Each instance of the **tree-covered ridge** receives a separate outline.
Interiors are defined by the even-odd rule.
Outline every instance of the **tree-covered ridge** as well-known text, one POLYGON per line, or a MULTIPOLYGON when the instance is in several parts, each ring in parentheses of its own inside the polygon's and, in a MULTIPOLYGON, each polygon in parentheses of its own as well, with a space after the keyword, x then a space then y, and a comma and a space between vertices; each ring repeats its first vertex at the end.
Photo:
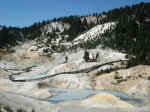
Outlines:
MULTIPOLYGON (((142 60, 147 60, 150 54, 149 55, 150 46, 149 48, 150 38, 149 40, 150 33, 149 35, 150 29, 150 3, 142 3, 135 5, 131 6, 127 6, 101 13, 102 14, 94 13, 93 15, 81 16, 71 16, 67 17, 55 18, 53 20, 49 20, 41 22, 37 22, 32 25, 28 27, 21 28, 9 27, 0 26, 0 47, 2 47, 7 46, 7 47, 18 44, 18 41, 32 40, 36 39, 37 40, 44 40, 46 37, 47 41, 46 43, 48 47, 50 43, 51 44, 52 44, 52 40, 55 40, 61 37, 64 42, 70 42, 76 38, 79 35, 87 31, 95 26, 99 24, 103 24, 109 22, 116 22, 116 27, 111 29, 104 34, 105 38, 101 39, 97 36, 98 40, 94 39, 93 41, 88 40, 85 44, 78 45, 78 47, 82 47, 87 49, 90 48, 94 48, 100 44, 102 44, 107 47, 111 47, 111 48, 120 50, 121 51, 126 52, 129 54, 136 55, 137 59, 142 60), (69 24, 69 29, 66 29, 62 32, 57 31, 56 29, 51 32, 47 33, 43 32, 42 28, 43 29, 46 26, 56 22, 62 24, 69 24), (91 21, 93 22, 88 22, 91 21)), ((52 48, 58 48, 58 46, 52 45, 52 48)), ((63 49, 63 46, 59 47, 63 49)))
MULTIPOLYGON (((126 17, 124 16, 129 17, 135 15, 136 15, 138 19, 142 18, 142 16, 145 16, 150 17, 150 12, 149 14, 150 10, 150 3, 145 3, 141 2, 141 3, 131 6, 127 6, 119 8, 116 8, 109 11, 107 13, 105 12, 101 13, 104 15, 107 15, 105 19, 102 20, 102 22, 108 22, 115 21, 122 18, 123 17, 126 17), (143 14, 143 15, 140 14, 144 13, 143 14)), ((125 19, 127 18, 123 18, 125 19)))
POLYGON ((130 7, 126 6, 128 7, 113 10, 109 12, 108 13, 108 17, 112 18, 109 20, 113 20, 117 21, 117 23, 116 28, 110 30, 105 33, 104 36, 105 36, 104 45, 110 47, 114 49, 118 49, 119 50, 135 56, 135 60, 133 60, 137 63, 143 63, 145 64, 150 63, 150 40, 150 3, 140 3, 140 4, 130 7), (118 19, 115 18, 119 15, 118 19))
MULTIPOLYGON (((13 27, 0 26, 3 28, 0 31, 0 47, 7 46, 8 44, 12 45, 16 45, 16 40, 20 41, 22 38, 23 37, 25 41, 27 39, 32 40, 37 38, 40 37, 43 32, 42 33, 42 28, 46 25, 48 25, 55 22, 65 23, 70 25, 70 28, 61 33, 60 35, 70 35, 68 36, 70 37, 65 40, 70 41, 72 40, 78 35, 88 30, 97 24, 90 23, 92 24, 88 24, 87 21, 86 16, 71 16, 67 17, 55 18, 53 20, 49 20, 41 22, 37 22, 32 25, 28 27, 19 28, 13 27)), ((43 35, 46 37, 50 35, 56 37, 52 37, 52 38, 56 38, 58 37, 57 32, 53 31, 53 32, 43 35)))
POLYGON ((24 39, 23 35, 21 31, 21 29, 12 27, 7 27, 3 26, 0 31, 0 47, 4 47, 5 46, 9 47, 8 44, 10 45, 14 45, 13 46, 17 44, 17 41, 24 41, 24 39))

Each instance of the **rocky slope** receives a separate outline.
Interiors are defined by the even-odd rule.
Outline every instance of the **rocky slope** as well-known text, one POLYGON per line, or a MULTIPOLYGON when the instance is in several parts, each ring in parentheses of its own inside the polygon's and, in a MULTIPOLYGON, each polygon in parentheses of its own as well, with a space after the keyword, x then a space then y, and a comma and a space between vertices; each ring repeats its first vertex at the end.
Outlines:
MULTIPOLYGON (((104 40, 107 40, 109 36, 105 37, 103 34, 116 28, 118 21, 113 18, 109 20, 111 16, 108 11, 108 14, 78 17, 79 16, 73 16, 55 19, 51 21, 45 21, 42 23, 37 23, 27 28, 6 28, 4 27, 0 29, 0 50, 0 104, 7 105, 14 109, 22 108, 27 111, 31 111, 33 109, 38 112, 42 111, 45 112, 49 111, 60 112, 92 111, 97 112, 101 111, 103 112, 108 111, 115 112, 116 110, 120 112, 128 111, 135 112, 148 112, 150 104, 150 94, 149 96, 150 88, 150 69, 148 65, 140 65, 128 68, 125 68, 131 63, 128 63, 128 57, 131 55, 126 52, 122 50, 115 50, 107 46, 104 47, 104 40)), ((136 56, 131 56, 131 59, 136 56)), ((120 40, 116 42, 120 43, 120 40)))
POLYGON ((44 111, 42 112, 47 112, 51 111, 54 112, 58 112, 59 108, 59 107, 56 106, 47 102, 38 100, 34 98, 28 97, 24 95, 21 95, 9 92, 0 92, 0 100, 1 98, 0 103, 2 105, 6 105, 10 107, 8 108, 11 108, 15 112, 19 109, 25 110, 27 112, 33 112, 31 111, 39 112, 44 111))
MULTIPOLYGON (((12 52, 7 52, 7 50, 5 55, 1 57, 2 61, 0 61, 1 72, 0 75, 1 78, 0 83, 0 88, 2 91, 13 92, 8 94, 6 93, 0 93, 6 95, 6 97, 11 98, 14 93, 25 96, 37 98, 47 99, 48 97, 55 98, 56 93, 50 90, 52 88, 81 89, 87 89, 88 95, 86 98, 81 97, 81 95, 86 96, 86 92, 82 94, 81 90, 79 90, 79 95, 74 94, 76 93, 75 91, 68 95, 72 94, 70 98, 73 98, 73 93, 77 99, 73 99, 69 101, 59 102, 61 103, 54 105, 54 112, 56 108, 61 108, 60 110, 65 107, 74 109, 73 106, 77 103, 76 107, 80 110, 80 107, 87 109, 87 108, 91 109, 98 108, 123 108, 119 111, 131 109, 128 107, 132 107, 131 110, 138 109, 138 106, 133 105, 125 100, 120 98, 112 93, 90 93, 88 90, 94 91, 94 89, 107 90, 117 91, 121 91, 130 95, 135 95, 139 98, 142 98, 142 101, 140 105, 142 108, 147 109, 149 102, 148 98, 149 86, 148 88, 149 82, 149 75, 140 75, 136 71, 136 66, 135 68, 125 69, 97 76, 99 72, 103 70, 115 69, 117 68, 124 67, 124 63, 117 63, 103 66, 95 70, 88 73, 66 74, 62 74, 55 77, 43 79, 41 77, 45 77, 64 72, 78 71, 79 70, 89 68, 93 66, 113 61, 122 60, 126 59, 126 54, 109 48, 103 48, 99 46, 95 49, 88 50, 89 54, 89 59, 93 60, 97 53, 99 54, 97 61, 92 61, 86 62, 83 57, 85 51, 79 48, 79 49, 71 51, 64 53, 54 53, 49 56, 44 52, 38 48, 35 47, 35 41, 29 41, 31 42, 26 42, 22 45, 17 46, 13 48, 15 50, 12 52), (41 78, 40 80, 28 82, 13 82, 9 79, 12 74, 13 78, 17 80, 22 80, 26 79, 27 80, 41 78), (28 66, 33 66, 30 70, 24 71, 27 67, 31 68, 28 66), (134 71, 133 73, 127 74, 130 71, 134 71), (147 104, 144 108, 145 103, 144 100, 145 100, 147 104), (66 62, 66 56, 69 57, 66 62), (142 87, 143 91, 139 91, 142 87), (134 76, 135 72, 138 74, 134 76)), ((87 34, 97 35, 102 34, 104 30, 101 30, 101 26, 97 26, 79 37, 85 38, 86 40, 87 34)), ((22 101, 25 100, 27 99, 18 99, 20 104, 26 107, 30 103, 22 101)), ((9 103, 4 96, 3 100, 5 104, 9 104, 9 103)), ((14 106, 16 105, 8 105, 14 108, 19 108, 14 106)), ((144 68, 148 73, 148 66, 144 68)), ((43 108, 48 105, 43 104, 41 108, 43 108)), ((36 108, 38 104, 34 106, 34 110, 36 108)), ((140 71, 144 70, 137 67, 140 71)), ((37 102, 35 99, 33 103, 37 102)), ((65 95, 66 97, 68 93, 66 93, 65 95)), ((47 109, 43 110, 47 112, 47 109)), ((64 111, 68 111, 65 108, 64 111)), ((131 101, 135 102, 133 99, 131 101)), ((104 24, 109 26, 108 24, 104 24)), ((37 107, 37 111, 39 111, 37 107)))
MULTIPOLYGON (((35 79, 39 77, 45 77, 45 76, 66 71, 66 72, 71 71, 78 70, 83 68, 87 68, 96 64, 100 64, 114 60, 118 60, 123 59, 125 55, 116 52, 111 50, 107 52, 109 50, 101 50, 103 55, 99 59, 104 61, 92 62, 85 62, 82 57, 85 51, 80 51, 76 53, 72 53, 68 55, 69 59, 67 63, 64 63, 66 57, 61 54, 56 54, 52 56, 56 59, 52 61, 44 64, 34 66, 30 71, 21 73, 21 65, 20 67, 20 71, 16 70, 16 66, 12 61, 11 63, 7 61, 1 62, 1 73, 0 88, 2 91, 6 91, 16 93, 20 95, 30 96, 36 98, 46 98, 50 97, 53 99, 57 98, 57 94, 63 93, 63 91, 57 93, 57 89, 51 90, 51 88, 66 88, 68 92, 70 90, 67 88, 72 88, 71 93, 64 93, 64 96, 59 98, 65 98, 65 96, 72 99, 69 101, 64 101, 54 105, 54 111, 57 107, 65 109, 63 110, 65 111, 70 108, 74 109, 73 107, 76 103, 76 109, 77 107, 80 111, 80 107, 87 109, 87 108, 91 109, 98 108, 108 108, 105 110, 112 108, 122 108, 120 111, 129 109, 131 111, 138 108, 138 103, 136 106, 132 104, 126 100, 122 99, 112 92, 105 92, 101 94, 98 92, 94 93, 90 93, 90 91, 94 91, 94 89, 99 90, 104 90, 121 91, 130 95, 132 99, 134 95, 138 98, 142 98, 142 101, 138 100, 134 101, 140 103, 141 108, 143 111, 148 108, 149 102, 148 98, 149 98, 149 70, 149 66, 139 66, 127 69, 119 70, 110 73, 100 74, 99 76, 95 76, 100 70, 104 70, 117 65, 107 65, 103 67, 93 71, 89 73, 67 74, 62 74, 59 76, 54 77, 43 80, 41 80, 30 82, 13 82, 8 79, 8 75, 12 75, 14 73, 20 73, 20 74, 14 76, 15 79, 35 79), (82 90, 87 89, 87 93, 82 90), (88 95, 88 96, 83 98, 80 96, 85 96, 88 95), (73 100, 73 97, 78 98, 75 100, 73 100), (77 93, 75 89, 79 90, 77 93), (132 107, 131 109, 128 107, 132 107), (143 89, 143 91, 140 90, 143 89)), ((94 50, 89 50, 90 53, 95 53, 96 49, 94 50)), ((13 93, 9 93, 8 97, 12 98, 11 94, 13 93)), ((26 105, 22 99, 22 105, 26 105)), ((121 66, 119 63, 117 66, 121 66)), ((131 100, 131 102, 135 100, 133 99, 131 100)), ((9 104, 7 101, 5 104, 9 104)), ((45 103, 43 106, 46 107, 45 103)), ((5 97, 3 98, 5 102, 5 97)), ((36 102, 35 100, 32 102, 36 102)), ((13 103, 13 98, 12 101, 13 103)))
POLYGON ((125 92, 131 95, 138 96, 142 96, 149 97, 149 90, 150 92, 149 83, 150 83, 149 78, 150 77, 149 74, 150 70, 149 66, 144 66, 140 65, 132 68, 120 70, 110 73, 103 74, 100 76, 96 77, 96 84, 95 89, 106 89, 117 90, 125 92))
POLYGON ((87 32, 83 34, 82 34, 73 40, 76 42, 74 44, 79 44, 77 42, 81 42, 92 41, 97 38, 101 38, 103 37, 99 37, 108 30, 116 26, 114 25, 117 23, 113 22, 109 22, 111 23, 107 23, 99 25, 98 25, 91 29, 87 32))
MULTIPOLYGON (((5 106, 5 105, 9 106, 9 108, 15 111, 18 109, 21 109, 28 112, 34 111, 37 112, 42 112, 40 111, 46 112, 50 112, 48 111, 55 112, 72 112, 76 111, 89 112, 106 112, 110 111, 112 112, 116 112, 116 110, 119 112, 126 112, 124 111, 133 112, 141 112, 139 111, 145 112, 149 112, 149 108, 145 107, 147 108, 139 107, 141 108, 135 107, 131 104, 128 103, 121 100, 115 96, 111 94, 107 93, 100 93, 96 95, 92 96, 87 99, 83 100, 71 101, 64 102, 60 104, 52 104, 45 101, 38 100, 34 98, 28 97, 24 95, 17 94, 9 92, 0 92, 0 96, 1 100, 0 101, 1 105, 5 106)), ((5 111, 5 109, 2 109, 2 111, 5 111)))

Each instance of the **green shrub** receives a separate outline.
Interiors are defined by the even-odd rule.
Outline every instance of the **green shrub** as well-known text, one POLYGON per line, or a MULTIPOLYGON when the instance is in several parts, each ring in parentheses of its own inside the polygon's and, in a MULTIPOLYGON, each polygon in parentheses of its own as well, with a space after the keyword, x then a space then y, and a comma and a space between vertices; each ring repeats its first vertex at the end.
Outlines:
POLYGON ((122 69, 124 68, 120 67, 117 67, 115 68, 108 68, 104 70, 97 71, 96 76, 99 76, 104 74, 105 73, 110 73, 117 70, 122 69))
POLYGON ((48 83, 44 82, 39 82, 37 85, 39 89, 46 88, 50 87, 49 86, 48 83))
POLYGON ((26 111, 22 109, 18 109, 17 112, 26 112, 26 111))
POLYGON ((7 112, 13 112, 13 110, 8 106, 0 105, 0 112, 5 112, 1 110, 5 110, 7 112))

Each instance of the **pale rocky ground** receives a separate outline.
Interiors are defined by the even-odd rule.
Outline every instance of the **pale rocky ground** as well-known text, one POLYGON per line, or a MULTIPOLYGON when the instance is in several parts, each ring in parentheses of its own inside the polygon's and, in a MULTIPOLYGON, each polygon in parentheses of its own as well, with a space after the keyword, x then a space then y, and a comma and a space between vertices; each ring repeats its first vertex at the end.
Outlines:
POLYGON ((37 112, 78 112, 76 111, 83 112, 117 112, 115 111, 120 112, 149 112, 149 108, 141 108, 143 107, 137 108, 133 107, 133 105, 127 103, 121 100, 110 94, 98 94, 89 98, 85 100, 79 101, 66 102, 62 104, 52 104, 48 102, 42 101, 40 101, 36 99, 28 97, 24 95, 15 94, 10 92, 0 92, 0 103, 4 105, 8 105, 10 107, 14 110, 22 108, 28 112, 30 112, 33 110, 37 112), (105 106, 108 105, 107 107, 105 106))
MULTIPOLYGON (((97 62, 86 62, 83 60, 84 50, 78 49, 75 51, 63 53, 54 53, 50 56, 48 56, 43 52, 43 48, 39 49, 36 48, 34 41, 30 41, 23 44, 23 45, 14 47, 12 51, 0 50, 0 103, 11 107, 15 109, 20 108, 30 111, 33 109, 38 112, 91 112, 129 112, 149 112, 150 108, 150 94, 149 96, 150 88, 150 66, 142 65, 137 66, 127 69, 123 69, 108 73, 101 74, 98 76, 96 76, 97 72, 101 70, 105 70, 111 68, 122 67, 121 63, 118 63, 111 65, 104 66, 100 68, 89 73, 67 74, 62 74, 48 79, 28 82, 13 82, 8 79, 9 75, 16 73, 23 72, 21 69, 29 67, 34 66, 30 71, 23 73, 19 75, 15 75, 14 78, 18 80, 23 79, 34 79, 53 75, 62 72, 69 72, 87 68, 92 66, 101 64, 112 61, 120 60, 124 60, 126 54, 110 49, 102 49, 100 45, 95 49, 89 50, 91 59, 98 51, 99 57, 97 62), (68 58, 68 62, 64 64, 66 55, 68 58), (53 103, 56 99, 58 102, 53 103), (49 99, 49 102, 42 99, 47 100, 49 99), (9 69, 15 69, 13 70, 7 70, 9 69), (64 90, 60 89, 64 88, 64 90), (19 69, 21 70, 14 70, 19 69)), ((79 36, 75 42, 79 43, 79 39, 85 41, 90 38, 91 39, 104 32, 110 25, 114 25, 114 23, 104 24, 104 30, 101 25, 94 28, 85 34, 79 36), (90 37, 84 38, 87 35, 91 35, 90 37)), ((63 25, 59 23, 55 23, 54 26, 57 24, 61 32, 63 25)), ((51 32, 52 28, 46 25, 45 30, 51 32)), ((70 26, 65 25, 67 29, 70 26)))
POLYGON ((95 90, 96 89, 106 89, 117 90, 122 91, 131 95, 144 96, 149 96, 150 88, 150 66, 139 65, 139 66, 134 67, 127 69, 119 70, 111 73, 107 73, 102 75, 95 78, 96 82, 95 90))
POLYGON ((80 101, 73 101, 63 102, 62 105, 76 105, 76 106, 80 105, 84 107, 93 108, 93 107, 97 108, 95 107, 100 108, 133 108, 134 106, 126 102, 122 101, 118 98, 110 94, 106 93, 100 93, 98 94, 97 94, 93 96, 89 97, 90 98, 80 101))
MULTIPOLYGON (((106 69, 112 67, 120 66, 120 64, 105 66, 97 70, 93 71, 89 73, 69 74, 63 74, 49 79, 30 82, 13 82, 8 79, 8 75, 12 74, 9 72, 16 73, 19 71, 8 70, 10 71, 6 71, 3 69, 16 68, 24 68, 33 65, 38 65, 33 67, 30 72, 26 73, 22 73, 22 74, 14 77, 17 79, 32 79, 54 74, 56 73, 72 71, 81 69, 111 61, 123 59, 125 55, 110 49, 104 50, 100 50, 90 50, 90 54, 99 51, 100 55, 100 58, 98 62, 90 62, 86 63, 82 58, 84 51, 77 52, 64 55, 63 53, 57 54, 53 54, 52 56, 54 60, 46 61, 50 57, 45 57, 46 60, 41 64, 37 64, 40 62, 34 61, 34 56, 29 57, 31 63, 26 64, 26 61, 22 57, 22 55, 16 57, 20 58, 21 62, 17 59, 13 62, 9 60, 3 61, 0 62, 1 69, 0 80, 0 90, 1 90, 0 94, 1 98, 0 103, 7 104, 13 108, 17 108, 20 107, 27 110, 28 105, 30 105, 27 111, 34 109, 38 112, 42 111, 45 112, 49 111, 56 112, 66 112, 71 111, 73 112, 77 110, 81 111, 90 111, 99 112, 99 108, 103 112, 110 110, 115 112, 116 108, 120 112, 126 112, 127 110, 133 112, 137 112, 142 110, 142 112, 149 112, 149 92, 150 88, 149 86, 150 74, 149 76, 150 71, 150 67, 141 65, 127 69, 118 70, 110 73, 107 73, 96 76, 95 75, 99 70, 106 69), (55 91, 54 93, 50 91, 50 88, 60 88, 73 89, 78 90, 78 97, 82 97, 75 100, 70 99, 56 104, 52 104, 44 101, 40 101, 39 99, 46 99, 49 97, 54 98, 51 96, 55 95, 55 91), (110 90, 114 91, 115 90, 123 92, 141 99, 142 102, 136 104, 141 104, 140 107, 131 103, 128 101, 122 99, 117 95, 112 92, 104 92, 102 93, 98 92, 94 93, 90 93, 89 90, 110 90), (69 57, 68 63, 64 63, 66 55, 69 57), (38 86, 39 83, 44 84, 44 87, 40 88, 38 86), (82 93, 82 90, 87 90, 87 93, 82 93), (86 97, 82 98, 85 94, 86 97), (15 105, 14 102, 18 102, 15 105), (23 66, 22 63, 25 63, 23 66), (18 65, 15 64, 18 63, 18 65)), ((76 95, 76 90, 69 95, 76 95)), ((35 58, 40 60, 41 55, 35 58)), ((11 56, 18 55, 14 53, 10 55, 11 56)), ((6 60, 9 56, 7 54, 8 57, 4 57, 6 60)), ((135 102, 133 98, 133 102, 135 102)))
MULTIPOLYGON (((111 28, 115 27, 116 23, 114 22, 109 22, 111 23, 101 24, 103 25, 98 25, 94 27, 87 32, 82 34, 76 38, 74 40, 75 43, 73 44, 76 44, 80 42, 84 42, 82 41, 86 42, 87 41, 96 39, 98 36, 102 34, 107 30, 111 28)), ((102 37, 103 36, 99 37, 102 38, 102 37)))
POLYGON ((7 105, 14 110, 20 109, 20 108, 27 111, 28 112, 32 112, 32 110, 35 110, 37 112, 48 112, 50 111, 54 112, 58 112, 59 108, 59 107, 48 102, 38 100, 24 95, 16 94, 13 92, 0 92, 0 103, 4 105, 7 105))

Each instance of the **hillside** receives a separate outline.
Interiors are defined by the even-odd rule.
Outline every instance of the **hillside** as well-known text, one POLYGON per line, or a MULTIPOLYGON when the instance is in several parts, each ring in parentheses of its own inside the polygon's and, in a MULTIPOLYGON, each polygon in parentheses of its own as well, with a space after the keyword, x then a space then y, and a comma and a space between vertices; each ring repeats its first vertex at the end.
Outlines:
POLYGON ((150 5, 149 3, 147 4, 142 3, 131 7, 120 8, 119 10, 113 10, 107 13, 110 14, 110 20, 115 20, 116 17, 118 17, 116 27, 113 29, 111 29, 104 34, 105 37, 103 41, 104 41, 104 46, 113 48, 123 52, 125 52, 130 55, 134 55, 135 57, 132 62, 134 64, 132 65, 140 63, 143 64, 148 64, 150 63, 149 59, 150 59, 149 49, 150 51, 149 43, 150 45, 150 28, 149 30, 150 24, 150 12, 149 14, 150 9, 150 5))
POLYGON ((49 20, 41 22, 34 23, 34 24, 28 27, 21 28, 9 27, 1 26, 0 35, 0 48, 6 47, 10 47, 14 46, 19 45, 27 41, 33 40, 36 47, 41 48, 46 52, 49 52, 49 54, 56 52, 63 52, 69 49, 76 49, 78 48, 91 49, 95 48, 100 45, 104 47, 107 47, 118 50, 121 52, 125 52, 130 55, 136 56, 136 62, 139 63, 132 62, 136 64, 141 63, 149 64, 149 52, 150 48, 149 45, 150 41, 149 37, 150 33, 149 29, 150 23, 150 13, 149 15, 150 7, 150 3, 142 3, 132 6, 127 6, 101 13, 101 14, 96 13, 92 15, 84 16, 71 16, 67 17, 55 18, 53 20, 49 20), (114 28, 114 24, 116 24, 114 28))
POLYGON ((32 25, 28 27, 21 28, 9 27, 1 26, 0 36, 1 42, 0 48, 1 47, 9 47, 9 45, 15 45, 19 43, 16 41, 31 40, 45 38, 46 40, 46 37, 48 41, 51 42, 51 40, 57 40, 57 38, 61 38, 61 41, 71 41, 75 38, 80 34, 97 25, 98 23, 99 22, 95 22, 95 18, 98 21, 99 18, 93 15, 94 16, 72 16, 59 18, 57 19, 49 20, 41 22, 37 22, 32 25))
POLYGON ((116 110, 119 112, 149 112, 150 108, 150 65, 150 52, 149 54, 150 46, 150 3, 142 3, 131 6, 127 6, 101 13, 101 14, 96 13, 91 15, 81 16, 73 16, 57 18, 41 22, 37 22, 30 26, 21 28, 0 26, 0 112, 16 111, 39 112, 76 112, 81 111, 88 112, 116 112, 116 110))

